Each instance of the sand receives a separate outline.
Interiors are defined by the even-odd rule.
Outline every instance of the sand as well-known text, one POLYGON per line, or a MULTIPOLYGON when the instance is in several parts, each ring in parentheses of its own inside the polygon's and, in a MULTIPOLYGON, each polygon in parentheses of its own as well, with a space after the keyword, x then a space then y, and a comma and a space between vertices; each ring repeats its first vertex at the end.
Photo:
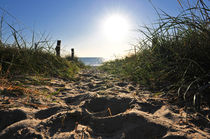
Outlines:
MULTIPOLYGON (((200 121, 191 122, 188 114, 185 110, 167 103, 166 99, 159 96, 155 96, 140 86, 127 81, 123 81, 113 76, 92 68, 90 69, 81 71, 75 81, 57 78, 41 78, 38 80, 39 77, 33 76, 24 77, 20 76, 12 81, 15 84, 21 84, 28 88, 25 92, 26 95, 21 95, 18 91, 14 92, 6 93, 0 97, 0 138, 4 139, 15 138, 35 138, 40 139, 44 138, 77 139, 87 139, 91 138, 98 139, 154 139, 162 138, 167 139, 185 139, 189 138, 204 139, 210 138, 210 129, 208 120, 204 118, 205 126, 199 126, 195 123, 200 121), (33 94, 30 93, 30 89, 34 90, 33 94)), ((0 88, 1 93, 5 91, 5 88, 0 88)))

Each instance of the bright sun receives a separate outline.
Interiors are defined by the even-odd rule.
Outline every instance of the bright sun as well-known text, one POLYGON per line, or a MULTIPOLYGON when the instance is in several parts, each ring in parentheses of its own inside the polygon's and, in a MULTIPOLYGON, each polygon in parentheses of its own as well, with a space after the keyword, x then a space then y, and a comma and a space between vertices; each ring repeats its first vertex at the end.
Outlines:
POLYGON ((129 24, 127 19, 121 15, 119 14, 113 14, 109 16, 103 20, 102 26, 103 32, 108 39, 110 40, 117 41, 125 39, 126 35, 127 36, 129 29, 129 24))

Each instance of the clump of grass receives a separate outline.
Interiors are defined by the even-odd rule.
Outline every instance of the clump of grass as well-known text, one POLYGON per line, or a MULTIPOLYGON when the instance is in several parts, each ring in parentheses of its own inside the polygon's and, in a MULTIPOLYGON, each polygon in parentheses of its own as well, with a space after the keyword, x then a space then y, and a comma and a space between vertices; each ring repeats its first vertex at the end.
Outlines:
POLYGON ((32 37, 31 42, 27 39, 24 39, 30 37, 26 31, 27 36, 23 34, 24 30, 17 27, 22 25, 20 25, 16 22, 17 19, 12 16, 12 17, 11 22, 13 18, 15 23, 17 23, 18 25, 11 24, 4 20, 4 16, 8 15, 7 19, 11 16, 8 12, 1 8, 0 9, 0 14, 2 11, 5 15, 0 18, 0 76, 5 77, 16 75, 32 74, 33 75, 56 76, 68 78, 73 78, 77 72, 83 65, 76 60, 70 61, 64 58, 55 56, 55 50, 53 49, 53 45, 50 40, 49 35, 45 36, 45 33, 41 34, 40 39, 36 40, 36 34, 33 30, 31 37, 32 37))
POLYGON ((31 50, 27 48, 20 49, 16 47, 1 47, 0 50, 0 60, 2 68, 1 70, 1 74, 4 75, 9 74, 10 76, 15 75, 26 74, 54 76, 66 77, 70 78, 79 70, 79 66, 74 62, 68 61, 64 58, 58 57, 51 53, 43 51, 37 51, 31 50))
POLYGON ((139 50, 135 55, 131 55, 123 59, 113 61, 105 63, 102 68, 112 73, 115 73, 121 76, 126 77, 134 81, 149 87, 154 90, 166 91, 168 95, 193 103, 195 105, 199 105, 204 104, 210 105, 209 99, 210 83, 210 46, 209 48, 210 40, 209 9, 202 0, 198 0, 196 4, 183 10, 179 15, 175 17, 171 16, 164 12, 163 15, 159 14, 160 18, 160 21, 156 28, 145 27, 144 29, 139 31, 145 35, 144 39, 140 41, 138 46, 139 50))
POLYGON ((85 64, 81 61, 80 61, 78 57, 74 57, 73 60, 71 55, 66 55, 65 58, 67 60, 73 62, 77 65, 82 68, 85 68, 85 64))

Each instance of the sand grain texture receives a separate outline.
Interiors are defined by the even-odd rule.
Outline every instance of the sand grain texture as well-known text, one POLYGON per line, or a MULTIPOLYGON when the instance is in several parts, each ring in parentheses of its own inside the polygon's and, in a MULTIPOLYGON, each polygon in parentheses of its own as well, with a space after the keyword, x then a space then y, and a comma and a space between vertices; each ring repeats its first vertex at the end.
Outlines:
POLYGON ((207 126, 203 128, 198 127, 194 124, 187 121, 187 115, 185 111, 176 110, 172 110, 172 106, 164 102, 164 99, 153 97, 150 92, 143 90, 140 86, 124 81, 93 68, 87 70, 81 71, 77 78, 77 81, 71 81, 54 78, 46 78, 44 84, 34 84, 30 78, 22 80, 23 84, 27 82, 27 87, 42 91, 44 91, 47 97, 40 95, 35 95, 19 98, 12 96, 1 96, 0 119, 0 138, 35 138, 40 139, 44 138, 77 139, 87 139, 91 138, 100 139, 100 138, 107 139, 155 139, 159 138, 172 139, 183 139, 192 138, 205 139, 210 138, 209 129, 209 121, 207 121, 207 126), (6 99, 12 100, 5 104, 6 99))

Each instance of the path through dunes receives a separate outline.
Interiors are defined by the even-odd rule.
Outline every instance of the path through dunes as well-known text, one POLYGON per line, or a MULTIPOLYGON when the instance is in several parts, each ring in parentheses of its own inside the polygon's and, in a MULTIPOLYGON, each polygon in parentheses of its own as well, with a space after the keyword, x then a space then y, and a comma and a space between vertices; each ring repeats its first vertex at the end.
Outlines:
POLYGON ((205 128, 201 129, 197 127, 193 124, 187 121, 187 115, 184 111, 169 105, 163 99, 152 96, 148 91, 143 90, 138 85, 134 85, 128 82, 122 81, 112 76, 93 68, 83 71, 79 74, 76 81, 71 81, 54 78, 42 78, 42 82, 37 83, 33 77, 19 77, 13 82, 19 84, 23 84, 29 88, 33 88, 45 93, 39 94, 41 93, 25 96, 10 95, 6 96, 1 95, 0 108, 0 138, 56 138, 72 138, 79 139, 92 138, 119 139, 149 139, 164 138, 168 139, 203 138, 210 138, 208 124, 205 128))

